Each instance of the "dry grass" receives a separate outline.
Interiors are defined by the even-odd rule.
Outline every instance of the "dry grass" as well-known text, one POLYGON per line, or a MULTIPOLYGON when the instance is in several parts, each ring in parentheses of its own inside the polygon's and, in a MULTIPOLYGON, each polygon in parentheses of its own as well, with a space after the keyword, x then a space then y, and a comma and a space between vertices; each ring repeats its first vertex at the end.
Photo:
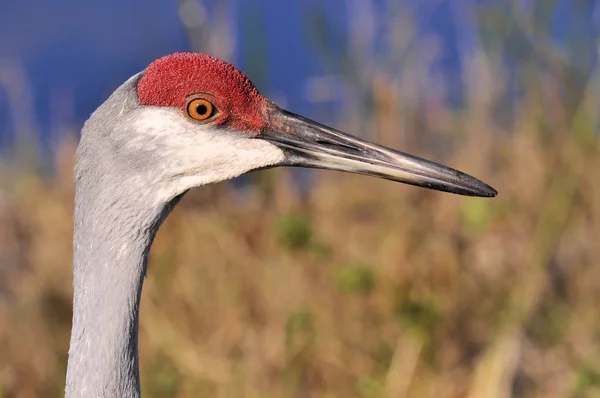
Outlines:
MULTIPOLYGON (((462 124, 466 143, 445 162, 472 172, 498 188, 501 196, 493 200, 458 197, 362 177, 319 172, 315 188, 305 200, 299 200, 285 169, 259 173, 256 188, 239 194, 223 184, 198 190, 188 195, 162 228, 153 247, 142 303, 140 341, 143 390, 147 397, 496 397, 519 396, 535 397, 596 396, 600 387, 600 293, 599 245, 600 227, 600 160, 597 141, 586 135, 586 124, 545 144, 533 117, 523 117, 513 135, 481 132, 479 118, 462 124)), ((62 393, 71 314, 72 149, 67 143, 55 179, 45 180, 31 173, 7 177, 0 211, 1 300, 0 308, 0 397, 58 396, 62 393)))

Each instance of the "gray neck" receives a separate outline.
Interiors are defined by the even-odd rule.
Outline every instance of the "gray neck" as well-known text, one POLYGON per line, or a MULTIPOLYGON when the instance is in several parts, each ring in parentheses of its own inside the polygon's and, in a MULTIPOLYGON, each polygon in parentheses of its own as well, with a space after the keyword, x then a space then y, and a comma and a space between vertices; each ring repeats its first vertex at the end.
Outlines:
POLYGON ((140 397, 138 361, 138 323, 140 299, 150 246, 161 223, 179 198, 169 203, 158 203, 147 186, 140 185, 135 178, 140 158, 120 152, 121 145, 115 140, 117 136, 127 136, 126 132, 116 135, 138 104, 135 92, 136 76, 117 90, 92 116, 84 128, 77 153, 75 210, 74 215, 74 290, 73 319, 66 382, 66 396, 70 398, 89 397, 140 397), (117 118, 112 116, 111 109, 122 110, 117 118))
MULTIPOLYGON (((68 363, 66 397, 138 397, 140 393, 138 362, 138 322, 140 299, 149 250, 156 231, 171 206, 146 206, 131 199, 136 194, 106 197, 100 189, 89 192, 78 189, 76 199, 74 241, 74 292, 73 321, 68 363)), ((119 186, 112 190, 105 187, 104 191, 119 191, 119 186)))

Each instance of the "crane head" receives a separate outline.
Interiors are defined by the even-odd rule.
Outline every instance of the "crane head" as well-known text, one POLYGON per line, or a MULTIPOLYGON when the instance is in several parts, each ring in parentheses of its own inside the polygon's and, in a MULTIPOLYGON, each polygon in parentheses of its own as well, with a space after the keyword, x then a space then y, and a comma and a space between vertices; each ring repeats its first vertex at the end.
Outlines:
POLYGON ((234 177, 256 169, 280 166, 294 166, 337 170, 368 175, 462 195, 492 197, 497 194, 496 190, 474 177, 439 164, 369 142, 286 111, 263 97, 251 81, 232 65, 204 54, 192 53, 176 53, 156 60, 143 72, 137 84, 137 94, 141 113, 135 119, 137 133, 141 134, 135 142, 147 145, 149 140, 160 149, 162 178, 169 182, 169 196, 175 196, 193 187, 234 177))

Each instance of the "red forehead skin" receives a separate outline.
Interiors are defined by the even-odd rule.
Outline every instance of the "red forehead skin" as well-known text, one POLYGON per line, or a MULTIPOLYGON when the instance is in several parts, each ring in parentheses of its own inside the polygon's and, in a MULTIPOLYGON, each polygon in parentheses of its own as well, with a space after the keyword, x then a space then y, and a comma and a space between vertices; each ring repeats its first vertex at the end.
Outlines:
POLYGON ((148 66, 138 84, 137 90, 140 103, 147 106, 172 107, 184 110, 190 96, 196 94, 202 94, 216 106, 220 115, 211 123, 249 132, 258 132, 264 128, 265 122, 264 116, 268 103, 247 76, 230 64, 205 54, 195 53, 176 53, 161 58, 155 61, 148 66))

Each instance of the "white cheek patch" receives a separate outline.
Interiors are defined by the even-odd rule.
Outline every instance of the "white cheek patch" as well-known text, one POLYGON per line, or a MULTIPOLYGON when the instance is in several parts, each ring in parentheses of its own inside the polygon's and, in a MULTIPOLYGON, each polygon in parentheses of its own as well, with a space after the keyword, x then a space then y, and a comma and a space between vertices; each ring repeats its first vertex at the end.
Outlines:
POLYGON ((214 128, 209 124, 202 125, 188 120, 179 110, 150 107, 135 113, 133 125, 136 136, 129 139, 126 144, 131 146, 132 150, 149 150, 156 153, 161 164, 157 164, 148 172, 151 178, 150 187, 158 183, 156 194, 160 200, 169 200, 175 196, 191 188, 236 177, 254 169, 277 164, 284 160, 284 154, 281 149, 267 141, 247 136, 242 132, 214 128))

